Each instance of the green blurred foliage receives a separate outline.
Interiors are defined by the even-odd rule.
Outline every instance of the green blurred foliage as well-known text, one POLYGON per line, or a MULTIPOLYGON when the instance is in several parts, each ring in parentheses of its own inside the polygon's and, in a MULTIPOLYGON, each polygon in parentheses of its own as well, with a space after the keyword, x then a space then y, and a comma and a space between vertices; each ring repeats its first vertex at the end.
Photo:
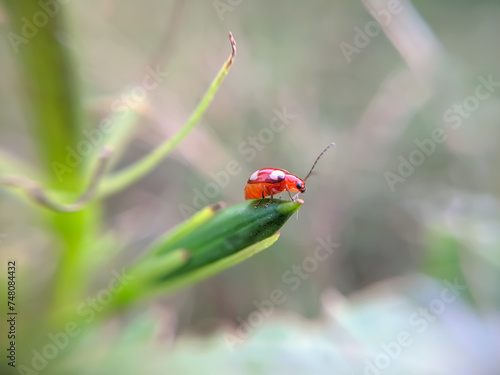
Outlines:
MULTIPOLYGON (((81 96, 80 131, 70 133, 72 138, 51 148, 52 137, 36 124, 37 113, 28 111, 33 95, 23 84, 19 58, 6 37, 0 41, 0 159, 7 160, 4 151, 29 165, 25 174, 34 178, 35 172, 54 180, 54 172, 46 168, 47 153, 58 152, 70 143, 78 144, 124 101, 141 113, 138 127, 115 170, 130 164, 176 133, 192 112, 228 53, 227 32, 231 29, 239 46, 236 62, 201 122, 170 156, 138 183, 104 201, 103 207, 75 220, 59 217, 60 229, 81 248, 90 249, 98 260, 72 259, 83 264, 71 284, 91 280, 91 287, 79 291, 77 299, 95 296, 109 282, 111 272, 129 264, 167 230, 200 207, 223 200, 231 205, 241 202, 246 179, 258 168, 278 167, 304 177, 318 153, 333 140, 337 146, 322 158, 308 183, 301 212, 282 229, 280 239, 268 250, 177 295, 144 303, 110 321, 89 323, 49 369, 63 373, 191 373, 207 372, 254 374, 281 373, 362 373, 388 343, 393 342, 402 331, 411 331, 412 344, 393 360, 385 373, 495 374, 499 327, 500 175, 494 167, 500 159, 499 92, 497 87, 457 120, 444 118, 457 104, 471 106, 482 79, 500 80, 498 39, 500 3, 493 1, 404 2, 404 11, 347 60, 340 47, 343 42, 354 46, 358 28, 362 30, 374 19, 366 7, 378 5, 377 1, 316 1, 234 2, 220 17, 213 2, 117 1, 89 1, 62 5, 67 27, 53 31, 63 53, 71 56, 79 93, 69 88, 66 97, 81 96), (446 284, 457 279, 468 287, 425 331, 416 333, 408 318, 439 298, 446 284), (287 297, 233 352, 224 340, 224 335, 237 330, 277 288, 287 297), (305 269, 321 243, 337 243, 334 252, 301 278, 294 267, 305 269), (144 102, 133 96, 151 70, 159 69, 163 74, 144 102), (418 166, 408 167, 410 156, 425 140, 434 147, 418 166), (403 163, 408 173, 390 189, 386 172, 397 174, 403 163), (444 143, 432 140, 436 129, 443 129, 444 143), (90 229, 88 239, 78 234, 82 226, 90 229), (252 147, 252 137, 264 139, 252 147)), ((41 317, 52 309, 49 302, 55 289, 54 274, 64 246, 49 226, 46 213, 2 189, 0 195, 1 267, 9 257, 17 259, 25 324, 19 327, 28 346, 41 350, 48 341, 41 317)), ((5 36, 20 21, 8 19, 4 1, 0 6, 0 29, 5 36)), ((51 96, 43 91, 34 99, 51 96)), ((70 109, 62 105, 60 116, 70 109)))

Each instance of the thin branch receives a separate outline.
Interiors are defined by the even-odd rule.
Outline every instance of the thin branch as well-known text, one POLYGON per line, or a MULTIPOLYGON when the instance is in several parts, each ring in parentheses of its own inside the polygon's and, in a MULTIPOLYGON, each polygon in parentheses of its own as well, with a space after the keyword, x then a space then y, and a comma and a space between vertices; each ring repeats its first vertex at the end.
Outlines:
POLYGON ((165 157, 170 152, 183 140, 200 120, 203 115, 206 111, 221 83, 231 67, 236 55, 236 43, 231 33, 229 33, 229 38, 232 50, 231 54, 220 70, 196 108, 182 128, 171 138, 165 141, 154 150, 137 162, 121 171, 118 172, 111 176, 105 178, 99 189, 98 196, 103 197, 109 195, 125 188, 137 181, 157 166, 165 157))
POLYGON ((31 200, 40 205, 53 211, 65 213, 80 211, 85 205, 95 197, 98 186, 105 172, 112 151, 111 147, 104 147, 98 159, 94 170, 91 176, 89 184, 85 191, 74 203, 65 205, 53 201, 41 187, 38 183, 21 176, 7 176, 2 178, 2 184, 6 186, 22 189, 31 200))

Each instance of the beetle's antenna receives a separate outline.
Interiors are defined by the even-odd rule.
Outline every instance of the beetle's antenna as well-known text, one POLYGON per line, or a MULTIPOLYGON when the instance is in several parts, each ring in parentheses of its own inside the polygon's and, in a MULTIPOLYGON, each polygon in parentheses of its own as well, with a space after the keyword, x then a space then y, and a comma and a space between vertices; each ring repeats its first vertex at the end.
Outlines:
POLYGON ((303 181, 305 182, 308 179, 316 165, 318 161, 322 156, 331 146, 335 145, 335 143, 333 142, 325 148, 320 154, 315 161, 311 169, 307 175, 304 179, 303 181))

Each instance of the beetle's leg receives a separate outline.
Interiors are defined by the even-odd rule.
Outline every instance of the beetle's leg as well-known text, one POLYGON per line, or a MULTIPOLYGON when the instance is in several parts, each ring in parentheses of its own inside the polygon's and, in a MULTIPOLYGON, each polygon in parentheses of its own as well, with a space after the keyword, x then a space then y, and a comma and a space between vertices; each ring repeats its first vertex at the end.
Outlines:
POLYGON ((278 199, 281 200, 282 196, 283 196, 284 192, 282 192, 278 199))
POLYGON ((264 199, 263 197, 258 203, 254 205, 254 208, 256 208, 260 206, 260 205, 264 199))
POLYGON ((287 191, 292 201, 294 201, 294 199, 291 195, 291 193, 287 185, 285 184, 286 191, 287 191))
POLYGON ((271 204, 270 203, 274 202, 273 201, 273 194, 271 194, 271 196, 270 201, 264 206, 267 207, 271 204))
POLYGON ((262 198, 255 206, 254 204, 254 208, 256 208, 261 204, 265 197, 264 192, 264 187, 262 187, 262 198))

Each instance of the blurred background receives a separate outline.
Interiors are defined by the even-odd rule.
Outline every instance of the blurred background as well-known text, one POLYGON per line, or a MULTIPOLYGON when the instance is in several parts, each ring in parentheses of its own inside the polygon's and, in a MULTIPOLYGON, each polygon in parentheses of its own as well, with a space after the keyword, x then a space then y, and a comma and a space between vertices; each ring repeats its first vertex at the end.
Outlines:
MULTIPOLYGON (((337 145, 324 155, 307 184, 303 208, 283 228, 276 244, 260 254, 196 286, 164 298, 147 301, 120 315, 89 326, 40 373, 243 374, 498 374, 500 339, 500 206, 499 195, 500 175, 494 166, 500 160, 500 72, 498 43, 500 4, 496 1, 274 1, 88 1, 60 5, 66 26, 53 32, 72 60, 82 101, 82 129, 93 130, 123 102, 140 112, 140 121, 116 169, 131 164, 178 130, 187 119, 229 53, 228 31, 236 38, 238 53, 232 68, 201 121, 175 151, 141 181, 104 200, 99 236, 114 239, 99 251, 113 253, 103 268, 91 268, 86 277, 94 280, 98 292, 101 273, 127 264, 164 232, 208 204, 223 201, 229 206, 243 201, 243 187, 253 171, 266 167, 282 168, 304 178, 316 157, 332 141, 337 145)), ((23 303, 23 351, 42 350, 47 338, 37 338, 32 327, 48 306, 62 244, 46 229, 47 212, 2 188, 0 222, 2 269, 9 258, 18 259, 18 294, 23 303)), ((22 81, 18 54, 8 37, 11 21, 3 3, 0 9, 0 72, 0 147, 4 161, 13 156, 43 176, 55 173, 44 164, 29 97, 22 81)), ((87 138, 81 130, 74 137, 87 138)))

